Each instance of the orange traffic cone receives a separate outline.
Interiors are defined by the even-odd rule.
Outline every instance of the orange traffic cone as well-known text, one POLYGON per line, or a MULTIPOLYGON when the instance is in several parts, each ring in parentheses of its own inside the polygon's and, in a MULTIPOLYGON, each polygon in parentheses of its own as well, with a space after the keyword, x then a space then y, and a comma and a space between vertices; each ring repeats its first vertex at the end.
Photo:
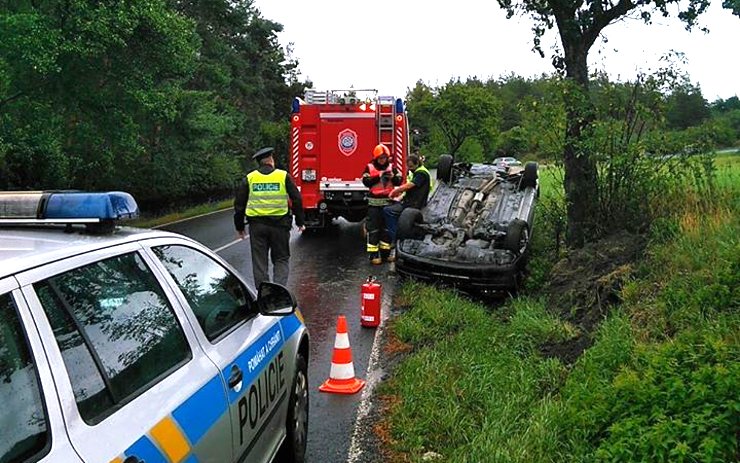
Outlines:
POLYGON ((365 381, 355 377, 346 319, 343 314, 338 317, 335 342, 329 378, 318 388, 322 392, 349 394, 354 394, 364 387, 365 381))

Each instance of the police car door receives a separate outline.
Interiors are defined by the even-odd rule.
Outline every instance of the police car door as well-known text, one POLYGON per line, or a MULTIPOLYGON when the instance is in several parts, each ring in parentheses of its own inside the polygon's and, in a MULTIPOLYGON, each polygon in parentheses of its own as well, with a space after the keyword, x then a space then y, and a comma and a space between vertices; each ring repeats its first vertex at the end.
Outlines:
POLYGON ((46 353, 52 368, 71 443, 84 461, 91 462, 135 463, 204 462, 221 463, 232 459, 231 428, 225 393, 218 370, 200 349, 191 326, 182 313, 170 288, 160 282, 138 243, 130 243, 81 255, 32 270, 18 276, 24 294, 45 344, 46 353))
POLYGON ((270 462, 283 436, 288 392, 293 367, 283 351, 284 342, 278 318, 260 316, 253 302, 254 298, 243 281, 222 261, 195 243, 183 240, 179 245, 154 245, 150 248, 164 266, 181 292, 184 304, 190 307, 189 315, 204 350, 221 371, 226 388, 231 416, 236 461, 270 462))
POLYGON ((19 461, 81 463, 68 440, 50 369, 45 357, 42 344, 23 297, 14 278, 0 279, 0 405, 0 462, 14 462, 19 461))

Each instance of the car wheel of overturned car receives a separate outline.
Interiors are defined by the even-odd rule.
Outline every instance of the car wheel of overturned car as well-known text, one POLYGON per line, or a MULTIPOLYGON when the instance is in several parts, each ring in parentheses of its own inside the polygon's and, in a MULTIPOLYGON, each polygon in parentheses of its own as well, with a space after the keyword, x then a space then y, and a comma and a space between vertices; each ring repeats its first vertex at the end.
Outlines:
POLYGON ((423 223, 423 214, 419 209, 411 208, 405 208, 402 212, 399 218, 397 232, 397 238, 399 241, 407 238, 415 238, 420 234, 417 225, 423 223))
POLYGON ((280 449, 275 461, 283 463, 301 463, 305 462, 305 456, 307 440, 309 405, 307 370, 306 359, 299 353, 296 359, 296 372, 293 380, 288 407, 288 412, 286 422, 286 437, 280 449))
POLYGON ((442 155, 439 160, 437 168, 437 179, 446 183, 450 183, 452 179, 452 171, 454 159, 451 155, 442 155))
POLYGON ((536 187, 537 183, 538 175, 538 164, 535 162, 528 162, 525 166, 521 180, 519 185, 519 189, 522 190, 528 187, 536 187))
POLYGON ((509 223, 506 235, 504 239, 503 247, 517 254, 523 254, 529 240, 529 232, 527 222, 520 219, 514 219, 509 223))

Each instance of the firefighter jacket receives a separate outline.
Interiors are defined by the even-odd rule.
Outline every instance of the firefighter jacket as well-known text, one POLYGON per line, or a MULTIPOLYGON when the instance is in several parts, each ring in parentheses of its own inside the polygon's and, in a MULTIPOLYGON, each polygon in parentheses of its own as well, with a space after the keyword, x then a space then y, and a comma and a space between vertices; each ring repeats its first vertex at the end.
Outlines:
POLYGON ((400 172, 389 163, 381 165, 374 160, 367 164, 363 173, 363 184, 369 188, 368 199, 370 206, 383 206, 389 203, 389 195, 393 188, 402 183, 402 177, 400 172))
POLYGON ((290 228, 293 222, 291 211, 295 214, 296 226, 304 226, 304 217, 300 193, 291 178, 286 171, 264 165, 249 173, 237 190, 234 203, 234 224, 237 231, 243 231, 245 226, 245 217, 248 222, 258 222, 290 228))

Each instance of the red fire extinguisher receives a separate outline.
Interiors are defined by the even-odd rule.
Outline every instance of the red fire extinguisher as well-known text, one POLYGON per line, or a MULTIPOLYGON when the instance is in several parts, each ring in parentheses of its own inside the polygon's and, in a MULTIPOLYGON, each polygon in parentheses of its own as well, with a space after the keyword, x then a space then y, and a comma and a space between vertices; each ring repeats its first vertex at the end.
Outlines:
POLYGON ((366 282, 362 285, 361 292, 361 325, 365 327, 376 327, 380 325, 381 305, 381 295, 382 285, 376 281, 375 276, 369 276, 366 282))

